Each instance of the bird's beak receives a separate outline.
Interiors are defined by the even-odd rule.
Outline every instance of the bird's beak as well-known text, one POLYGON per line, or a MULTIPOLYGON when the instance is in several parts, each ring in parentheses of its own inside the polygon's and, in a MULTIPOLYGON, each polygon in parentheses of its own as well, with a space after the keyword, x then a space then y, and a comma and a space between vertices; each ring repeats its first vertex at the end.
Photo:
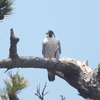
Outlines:
POLYGON ((46 37, 49 37, 49 33, 46 33, 46 37))

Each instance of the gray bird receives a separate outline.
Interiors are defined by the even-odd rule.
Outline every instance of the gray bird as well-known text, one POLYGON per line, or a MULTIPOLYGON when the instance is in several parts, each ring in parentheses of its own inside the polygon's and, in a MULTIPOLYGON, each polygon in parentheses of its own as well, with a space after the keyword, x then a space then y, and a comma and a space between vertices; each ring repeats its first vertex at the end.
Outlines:
MULTIPOLYGON (((55 57, 58 59, 60 58, 60 54, 61 54, 61 46, 60 46, 60 41, 56 38, 56 36, 55 36, 54 32, 51 30, 46 31, 46 36, 45 39, 43 40, 43 43, 42 43, 42 54, 43 54, 44 58, 52 58, 55 52, 55 50, 57 49, 55 57), (59 48, 58 47, 59 47, 59 48), (58 49, 57 48, 58 48, 58 49)), ((47 70, 48 71, 48 79, 49 81, 54 81, 55 80, 55 75, 48 70, 47 70)))

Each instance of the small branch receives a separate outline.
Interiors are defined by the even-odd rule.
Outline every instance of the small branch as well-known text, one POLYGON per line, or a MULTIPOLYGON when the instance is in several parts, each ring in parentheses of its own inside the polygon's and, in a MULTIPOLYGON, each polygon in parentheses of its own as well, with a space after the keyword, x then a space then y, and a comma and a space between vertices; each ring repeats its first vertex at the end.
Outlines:
POLYGON ((40 93, 40 83, 38 87, 37 85, 37 92, 34 94, 40 98, 38 99, 44 100, 44 96, 49 92, 45 92, 44 94, 44 92, 47 86, 47 83, 45 83, 45 85, 42 91, 42 93, 40 93))
POLYGON ((44 94, 44 92, 47 86, 47 84, 46 82, 42 92, 42 96, 44 96, 49 92, 45 92, 44 94))
POLYGON ((65 100, 65 97, 61 95, 60 94, 61 100, 65 100))

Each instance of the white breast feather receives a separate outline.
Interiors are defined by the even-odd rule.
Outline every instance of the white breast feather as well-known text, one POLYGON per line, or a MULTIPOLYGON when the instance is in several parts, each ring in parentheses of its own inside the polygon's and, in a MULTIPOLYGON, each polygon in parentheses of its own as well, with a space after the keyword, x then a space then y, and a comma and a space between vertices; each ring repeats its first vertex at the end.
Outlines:
MULTIPOLYGON (((50 38, 45 38, 43 42, 46 43, 45 48, 45 57, 48 58, 52 58, 55 51, 58 46, 58 39, 54 37, 50 38)), ((59 58, 59 54, 60 55, 58 50, 57 57, 58 58, 59 58)))

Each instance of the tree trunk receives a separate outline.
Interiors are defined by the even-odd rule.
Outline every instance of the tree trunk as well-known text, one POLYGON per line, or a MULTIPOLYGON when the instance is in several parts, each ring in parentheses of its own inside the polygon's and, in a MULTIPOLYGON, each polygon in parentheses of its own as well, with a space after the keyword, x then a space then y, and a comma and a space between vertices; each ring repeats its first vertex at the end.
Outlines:
POLYGON ((7 59, 0 60, 0 68, 7 68, 7 70, 11 69, 12 68, 41 68, 50 70, 52 73, 58 76, 63 79, 67 82, 72 86, 78 90, 80 96, 81 96, 87 100, 100 100, 100 65, 98 65, 98 68, 94 70, 93 71, 90 67, 89 68, 86 60, 86 62, 82 62, 74 59, 68 58, 64 58, 66 57, 59 59, 54 58, 50 59, 47 59, 38 57, 30 56, 24 57, 26 56, 18 56, 17 51, 17 46, 16 46, 19 40, 19 39, 14 36, 13 29, 11 29, 11 39, 10 37, 11 43, 9 53, 9 58, 7 59))

